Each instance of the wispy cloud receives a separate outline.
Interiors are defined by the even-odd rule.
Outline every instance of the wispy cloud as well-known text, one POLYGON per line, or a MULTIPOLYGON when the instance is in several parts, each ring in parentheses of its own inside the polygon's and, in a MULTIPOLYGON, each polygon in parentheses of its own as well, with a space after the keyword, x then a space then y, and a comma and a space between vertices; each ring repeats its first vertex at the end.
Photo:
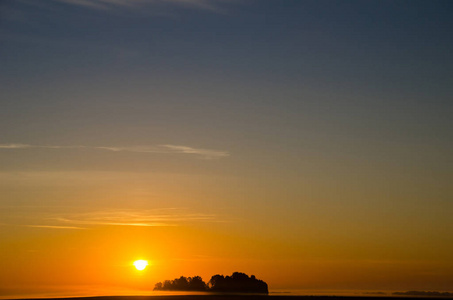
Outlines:
POLYGON ((35 148, 48 149, 85 149, 100 150, 116 152, 150 153, 163 154, 184 154, 195 155, 200 158, 209 159, 217 159, 230 156, 230 154, 226 151, 222 151, 207 149, 188 147, 190 146, 172 145, 142 146, 117 147, 115 146, 91 146, 73 145, 69 146, 49 145, 13 144, 0 144, 0 149, 31 149, 35 148))
POLYGON ((221 151, 205 149, 198 149, 185 146, 169 145, 161 145, 160 147, 166 148, 167 149, 172 152, 177 153, 193 154, 200 155, 206 158, 218 158, 225 157, 229 156, 229 153, 225 151, 221 151))
POLYGON ((32 224, 20 225, 35 228, 58 229, 86 229, 97 226, 122 226, 145 227, 158 227, 179 226, 185 223, 200 222, 220 222, 215 214, 196 213, 190 212, 185 209, 169 208, 167 209, 143 210, 108 210, 77 213, 43 214, 36 218, 32 224))
POLYGON ((161 209, 159 210, 146 210, 142 211, 128 210, 116 210, 98 211, 86 213, 68 214, 52 218, 53 220, 67 224, 78 225, 97 225, 120 226, 139 226, 143 227, 176 226, 182 223, 191 222, 209 222, 216 221, 216 217, 212 214, 192 213, 182 209, 161 209))
POLYGON ((71 226, 62 226, 44 225, 24 225, 27 227, 38 228, 42 228, 59 229, 86 229, 86 228, 71 226))
POLYGON ((52 0, 55 2, 65 3, 71 5, 83 7, 91 9, 102 10, 107 10, 117 8, 137 8, 149 4, 170 4, 201 9, 208 10, 216 12, 221 12, 222 10, 220 6, 220 2, 225 2, 225 0, 52 0))
POLYGON ((0 149, 24 149, 33 147, 31 145, 21 144, 0 144, 0 149))

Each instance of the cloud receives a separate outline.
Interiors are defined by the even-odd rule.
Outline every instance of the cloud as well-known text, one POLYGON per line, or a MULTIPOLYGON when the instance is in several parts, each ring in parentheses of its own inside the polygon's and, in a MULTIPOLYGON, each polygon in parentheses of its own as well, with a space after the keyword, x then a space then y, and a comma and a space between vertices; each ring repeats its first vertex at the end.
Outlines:
POLYGON ((56 2, 64 3, 76 6, 83 7, 90 9, 103 10, 108 10, 116 8, 137 8, 149 4, 170 4, 201 9, 206 10, 217 12, 221 12, 222 10, 219 5, 220 2, 225 2, 225 0, 52 0, 56 2))
MULTIPOLYGON (((108 9, 109 7, 108 8, 109 1, 106 2, 108 3, 103 3, 106 1, 88 0, 53 0, 56 2, 60 2, 69 4, 73 5, 82 6, 88 8, 102 10, 108 9)), ((115 1, 110 1, 113 2, 115 1)))
POLYGON ((163 145, 159 146, 162 147, 166 148, 175 153, 179 153, 192 154, 200 155, 206 158, 218 158, 225 157, 229 156, 229 153, 225 151, 220 151, 205 149, 198 149, 185 146, 167 145, 163 145))
POLYGON ((31 149, 35 148, 48 149, 85 149, 100 150, 116 152, 150 153, 163 154, 186 154, 198 156, 199 158, 210 159, 217 159, 230 156, 230 154, 226 151, 222 151, 188 147, 190 146, 172 145, 142 146, 117 147, 103 146, 87 146, 77 145, 69 146, 47 145, 14 144, 0 144, 0 149, 31 149))
POLYGON ((193 222, 212 222, 216 221, 216 216, 212 214, 190 213, 182 209, 161 209, 159 210, 146 210, 142 211, 128 210, 118 210, 98 211, 86 213, 69 214, 63 215, 57 217, 49 218, 55 221, 71 225, 113 226, 128 226, 151 227, 177 226, 182 223, 193 222))
POLYGON ((44 225, 25 225, 26 227, 39 228, 59 229, 86 229, 86 228, 71 226, 62 226, 44 225))
MULTIPOLYGON (((196 213, 183 208, 164 208, 162 209, 138 210, 127 209, 105 210, 73 213, 63 212, 34 212, 32 217, 27 213, 18 214, 13 218, 9 224, 5 223, 0 223, 1 226, 21 226, 34 228, 57 229, 68 229, 72 230, 79 229, 88 229, 98 226, 121 226, 144 227, 172 227, 195 222, 222 222, 216 214, 196 213)), ((20 210, 21 206, 16 209, 20 210)))
POLYGON ((22 149, 31 148, 34 146, 23 144, 0 144, 0 149, 22 149))

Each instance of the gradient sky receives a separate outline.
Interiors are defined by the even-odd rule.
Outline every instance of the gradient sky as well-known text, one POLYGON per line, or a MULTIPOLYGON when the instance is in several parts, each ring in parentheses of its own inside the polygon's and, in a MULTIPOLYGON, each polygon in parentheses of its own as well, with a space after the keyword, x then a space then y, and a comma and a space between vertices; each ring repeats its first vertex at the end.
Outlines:
POLYGON ((199 275, 207 282, 212 274, 229 274, 238 270, 267 281, 271 290, 302 290, 314 292, 429 290, 453 291, 453 190, 452 186, 453 5, 452 1, 140 0, 8 0, 0 2, 0 241, 0 295, 9 296, 142 294, 150 290, 160 280, 199 275), (131 265, 135 259, 149 259, 151 266, 139 274, 131 265))

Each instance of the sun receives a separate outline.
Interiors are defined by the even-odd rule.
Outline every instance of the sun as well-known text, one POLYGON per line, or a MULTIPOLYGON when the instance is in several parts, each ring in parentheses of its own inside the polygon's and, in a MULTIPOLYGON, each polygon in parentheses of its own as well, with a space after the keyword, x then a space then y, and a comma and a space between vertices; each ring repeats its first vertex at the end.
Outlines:
POLYGON ((145 269, 148 265, 148 261, 144 260, 137 260, 136 262, 135 260, 133 264, 137 270, 141 271, 145 269))

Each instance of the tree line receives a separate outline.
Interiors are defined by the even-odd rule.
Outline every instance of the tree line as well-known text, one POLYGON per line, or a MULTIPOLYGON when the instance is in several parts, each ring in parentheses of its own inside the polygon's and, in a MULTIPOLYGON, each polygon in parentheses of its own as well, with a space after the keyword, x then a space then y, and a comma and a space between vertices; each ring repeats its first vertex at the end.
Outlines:
POLYGON ((268 285, 263 281, 258 279, 253 275, 249 277, 246 273, 235 272, 230 276, 216 275, 212 276, 208 283, 205 283, 200 276, 188 277, 182 276, 173 280, 166 280, 155 284, 154 290, 161 291, 203 291, 210 292, 233 293, 261 293, 268 294, 268 285))

